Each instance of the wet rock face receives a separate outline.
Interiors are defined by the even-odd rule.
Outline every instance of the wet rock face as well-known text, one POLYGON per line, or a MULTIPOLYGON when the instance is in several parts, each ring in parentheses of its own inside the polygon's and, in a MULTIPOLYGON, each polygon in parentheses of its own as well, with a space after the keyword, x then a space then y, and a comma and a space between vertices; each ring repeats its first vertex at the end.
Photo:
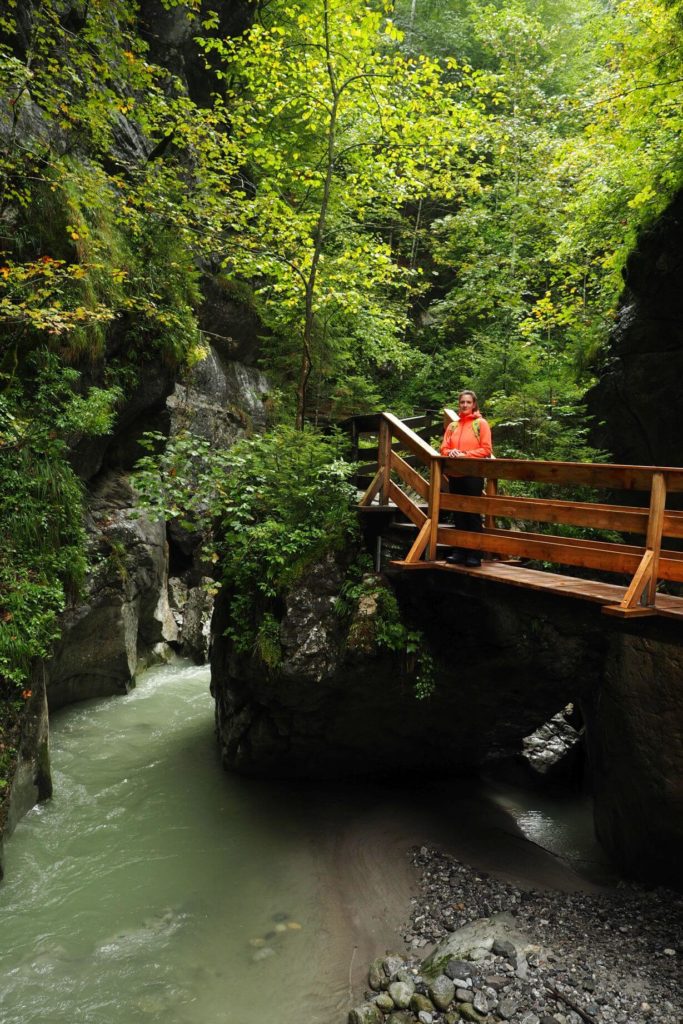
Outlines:
POLYGON ((618 321, 611 338, 608 364, 599 382, 587 396, 589 414, 595 418, 593 441, 609 451, 616 462, 663 465, 681 465, 683 460, 683 421, 680 415, 680 382, 683 377, 683 191, 652 228, 643 234, 628 261, 625 273, 626 286, 618 321))
MULTIPOLYGON (((197 34, 197 23, 188 19, 187 9, 181 5, 170 7, 159 0, 141 0, 139 11, 139 26, 141 33, 149 44, 151 59, 163 65, 186 82, 190 94, 196 102, 208 100, 214 84, 212 77, 206 73, 205 58, 194 41, 197 34)), ((219 22, 217 32, 219 38, 239 35, 251 24, 256 6, 249 0, 213 0, 202 5, 202 17, 210 10, 217 12, 219 22)))
POLYGON ((183 384, 178 384, 166 402, 170 415, 170 430, 172 435, 185 430, 220 447, 230 447, 237 439, 255 430, 263 430, 266 425, 266 402, 269 388, 266 378, 258 369, 224 359, 216 348, 210 347, 206 357, 193 368, 183 384))
POLYGON ((276 669, 269 669, 254 655, 239 655, 223 633, 229 617, 229 594, 219 596, 212 629, 212 679, 220 744, 225 764, 246 773, 320 777, 474 768, 488 759, 507 756, 520 750, 522 740, 585 688, 596 683, 600 665, 600 640, 574 625, 575 636, 568 634, 569 620, 552 623, 533 596, 517 600, 513 610, 490 589, 478 596, 440 592, 438 583, 412 573, 410 593, 404 594, 400 578, 395 585, 411 624, 426 631, 435 663, 436 691, 428 701, 415 699, 415 664, 403 655, 377 645, 370 604, 365 597, 349 625, 334 609, 344 572, 331 558, 312 568, 286 596, 280 630, 282 657, 276 669))
POLYGON ((577 719, 573 725, 571 718, 578 719, 572 704, 568 706, 552 718, 523 741, 522 756, 534 772, 553 780, 565 780, 569 782, 579 775, 583 756, 583 731, 577 719))
POLYGON ((584 706, 595 803, 596 833, 610 856, 630 874, 645 880, 655 879, 681 887, 680 853, 683 844, 683 649, 670 639, 620 635, 611 638, 602 685, 584 706))
POLYGON ((167 549, 164 523, 151 521, 136 512, 133 492, 125 474, 109 474, 99 481, 91 497, 88 527, 94 569, 87 582, 85 599, 63 617, 62 635, 50 664, 49 701, 51 709, 85 698, 126 692, 132 683, 140 656, 146 656, 156 645, 177 640, 177 630, 167 600, 167 549))
POLYGON ((48 740, 49 731, 46 692, 46 671, 42 663, 34 662, 26 687, 31 693, 24 710, 15 769, 9 785, 9 793, 5 789, 0 804, 0 881, 3 876, 3 840, 10 836, 20 818, 37 802, 48 799, 52 794, 52 784, 49 761, 48 740))

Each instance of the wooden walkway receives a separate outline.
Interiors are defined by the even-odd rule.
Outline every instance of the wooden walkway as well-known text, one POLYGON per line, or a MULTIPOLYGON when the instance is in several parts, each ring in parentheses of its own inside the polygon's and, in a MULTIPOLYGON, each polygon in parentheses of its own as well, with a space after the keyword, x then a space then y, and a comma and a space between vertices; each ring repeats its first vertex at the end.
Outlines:
MULTIPOLYGON (((659 582, 683 583, 683 552, 662 545, 665 539, 683 539, 683 512, 666 509, 667 493, 683 493, 683 468, 500 459, 446 459, 406 424, 386 412, 376 422, 378 459, 372 480, 360 499, 359 510, 366 515, 374 512, 405 517, 417 533, 405 558, 392 563, 396 569, 408 571, 434 570, 464 574, 539 591, 552 592, 599 603, 605 613, 624 618, 651 616, 683 619, 683 598, 658 592, 659 582), (508 480, 616 491, 647 491, 650 507, 582 501, 506 495, 499 490, 499 482, 508 480), (624 586, 526 567, 514 559, 556 566, 573 566, 624 577, 624 586), (485 560, 480 568, 451 565, 439 558, 438 545, 483 552, 485 560), (485 493, 480 497, 465 497, 442 490, 448 476, 481 476, 485 493), (439 520, 442 513, 457 511, 480 513, 484 518, 483 533, 461 531, 439 520), (519 522, 543 524, 556 532, 535 532, 519 529, 519 522), (584 527, 584 535, 576 538, 556 527, 584 527), (631 541, 641 534, 642 544, 614 539, 625 532, 631 541), (501 528, 501 521, 515 527, 501 528)), ((445 424, 456 417, 452 410, 443 410, 445 424)))
MULTIPOLYGON (((483 562, 480 568, 470 568, 460 565, 451 565, 444 561, 408 563, 397 559, 391 564, 403 570, 442 570, 496 581, 527 589, 550 592, 581 599, 601 605, 605 613, 614 614, 624 598, 627 587, 543 571, 504 562, 483 562)), ((641 606, 629 615, 646 616, 656 615, 662 617, 683 619, 683 598, 657 593, 654 608, 641 606)))

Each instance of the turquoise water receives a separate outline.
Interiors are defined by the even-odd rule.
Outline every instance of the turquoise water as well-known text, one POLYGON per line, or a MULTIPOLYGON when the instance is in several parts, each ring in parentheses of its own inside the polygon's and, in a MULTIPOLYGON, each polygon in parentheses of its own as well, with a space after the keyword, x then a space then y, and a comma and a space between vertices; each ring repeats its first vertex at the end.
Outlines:
POLYGON ((363 987, 368 960, 400 944, 413 883, 406 851, 414 844, 437 843, 478 867, 530 886, 584 887, 585 882, 543 846, 570 849, 578 867, 593 854, 589 809, 583 800, 567 800, 562 808, 501 782, 397 780, 395 787, 359 783, 311 786, 248 781, 225 773, 220 766, 214 735, 208 669, 179 663, 150 670, 128 696, 89 702, 58 712, 52 720, 51 743, 55 797, 24 817, 5 849, 6 878, 0 887, 0 1021, 5 1024, 340 1024, 363 987))
POLYGON ((348 984, 332 976, 320 944, 325 925, 318 890, 318 868, 313 844, 301 840, 306 824, 277 791, 231 779, 218 766, 206 668, 162 667, 148 672, 129 696, 88 703, 56 714, 51 735, 55 797, 22 820, 6 849, 6 879, 0 890, 1 977, 0 1018, 4 1024, 132 1024, 164 1020, 168 1024, 202 1024, 300 1021, 301 1000, 306 1002, 305 1020, 329 1022, 348 996, 348 984))

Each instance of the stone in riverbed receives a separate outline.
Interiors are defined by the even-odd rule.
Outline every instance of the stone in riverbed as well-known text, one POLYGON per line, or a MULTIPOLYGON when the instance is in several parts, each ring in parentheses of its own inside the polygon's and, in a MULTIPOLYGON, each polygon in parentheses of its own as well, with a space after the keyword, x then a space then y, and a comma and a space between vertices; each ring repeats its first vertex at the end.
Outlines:
POLYGON ((476 991, 472 1000, 472 1004, 475 1010, 485 1016, 488 1014, 490 1008, 487 996, 481 991, 476 991))
POLYGON ((400 1010, 394 1013, 393 1013, 386 1019, 388 1024, 415 1024, 415 1018, 411 1012, 404 1010, 400 1010))
POLYGON ((395 1009, 394 1001, 388 992, 381 992, 375 999, 375 1005, 385 1012, 390 1012, 395 1009))
POLYGON ((487 986, 498 992, 509 983, 508 979, 500 975, 487 975, 484 980, 487 986))
POLYGON ((368 984, 373 991, 379 991, 382 987, 382 982, 385 978, 383 970, 383 962, 384 958, 380 957, 374 960, 369 968, 368 977, 368 984))
POLYGON ((472 1024, 480 1024, 486 1020, 486 1018, 475 1010, 471 1003, 463 1003, 458 1008, 462 1019, 469 1022, 472 1024))
POLYGON ((407 969, 402 969, 397 972, 395 980, 404 982, 410 985, 415 989, 419 978, 419 976, 414 974, 413 972, 407 969))
POLYGON ((507 940, 495 939, 491 948, 493 953, 499 956, 503 956, 511 960, 515 960, 517 956, 517 950, 514 944, 507 940))
POLYGON ((426 996, 415 992, 411 998, 409 1008, 416 1014, 423 1012, 433 1013, 435 1008, 433 1002, 426 996))
POLYGON ((445 967, 445 974, 452 980, 461 979, 466 983, 462 986, 467 987, 466 981, 472 976, 474 969, 472 963, 464 960, 451 960, 445 967))
POLYGON ((384 1018, 379 1008, 374 1004, 368 1003, 364 1003, 350 1011, 348 1017, 348 1024, 382 1024, 384 1018))
MULTIPOLYGON (((509 912, 501 912, 487 918, 480 918, 469 923, 442 939, 433 951, 422 963, 422 972, 427 975, 438 972, 452 960, 477 960, 487 956, 495 943, 508 942, 519 953, 537 949, 528 937, 520 932, 518 922, 509 912)), ((501 970, 506 962, 502 961, 501 970)))
POLYGON ((395 1006, 399 1009, 407 1009, 410 1003, 411 998, 414 993, 414 984, 401 981, 391 982, 388 989, 388 993, 391 997, 395 1006))
POLYGON ((436 977, 429 986, 428 990, 429 996, 436 1007, 442 1011, 446 1010, 455 997, 455 986, 452 980, 443 974, 436 977))
POLYGON ((256 950, 252 957, 253 962, 259 962, 266 959, 276 955, 275 950, 268 946, 264 946, 264 947, 256 950))
POLYGON ((507 1021, 517 1013, 518 1004, 517 1000, 508 995, 504 995, 498 1005, 498 1013, 503 1019, 507 1021))
POLYGON ((396 954, 390 954, 382 960, 382 968, 387 979, 392 979, 404 966, 404 962, 403 958, 396 954))

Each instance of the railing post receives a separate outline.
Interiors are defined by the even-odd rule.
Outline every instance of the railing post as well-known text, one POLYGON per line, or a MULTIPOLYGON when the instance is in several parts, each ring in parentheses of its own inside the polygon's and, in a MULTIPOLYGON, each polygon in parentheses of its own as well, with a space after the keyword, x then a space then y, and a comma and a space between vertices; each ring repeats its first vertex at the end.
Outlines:
POLYGON ((378 450, 378 467, 382 474, 380 500, 380 504, 384 506, 389 504, 389 489, 391 469, 391 452, 392 438, 390 428, 388 423, 384 417, 380 420, 378 450))
POLYGON ((435 454, 431 461, 430 468, 430 484, 428 510, 428 518, 430 522, 430 532, 427 553, 427 561, 436 561, 440 507, 441 478, 442 474, 440 458, 435 454))
MULTIPOLYGON (((484 490, 487 497, 495 497, 498 493, 498 483, 497 479, 487 479, 486 481, 484 490)), ((484 518, 484 524, 486 529, 495 529, 495 517, 492 515, 486 515, 484 518)))
POLYGON ((646 548, 653 553, 650 578, 648 583, 646 605, 651 606, 655 605, 659 559, 660 555, 663 523, 666 499, 666 484, 664 474, 657 471, 652 479, 650 507, 646 540, 646 548))

